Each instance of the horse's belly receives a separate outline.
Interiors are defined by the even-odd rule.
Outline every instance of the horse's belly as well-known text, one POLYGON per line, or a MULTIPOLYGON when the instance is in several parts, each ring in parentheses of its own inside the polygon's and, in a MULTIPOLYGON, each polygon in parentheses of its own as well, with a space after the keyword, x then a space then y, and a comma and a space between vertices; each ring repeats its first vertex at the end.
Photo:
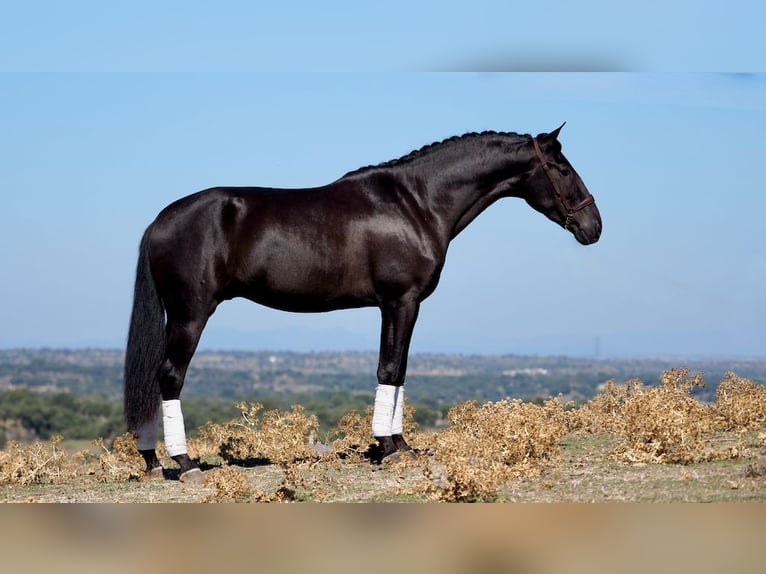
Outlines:
POLYGON ((287 296, 283 294, 258 294, 255 296, 248 296, 250 300, 277 310, 300 313, 319 313, 345 309, 349 309, 373 306, 374 302, 367 300, 359 299, 352 297, 340 297, 326 300, 314 298, 287 296))
POLYGON ((311 313, 317 313, 343 309, 371 306, 375 304, 374 299, 352 295, 276 291, 268 289, 255 289, 243 294, 243 296, 255 302, 275 309, 292 312, 311 313))
POLYGON ((260 270, 246 284, 241 295, 258 303, 281 310, 297 312, 323 312, 340 309, 370 306, 376 304, 374 294, 363 274, 359 272, 356 277, 349 276, 349 270, 336 270, 332 268, 315 268, 303 266, 299 264, 287 265, 276 264, 260 270))

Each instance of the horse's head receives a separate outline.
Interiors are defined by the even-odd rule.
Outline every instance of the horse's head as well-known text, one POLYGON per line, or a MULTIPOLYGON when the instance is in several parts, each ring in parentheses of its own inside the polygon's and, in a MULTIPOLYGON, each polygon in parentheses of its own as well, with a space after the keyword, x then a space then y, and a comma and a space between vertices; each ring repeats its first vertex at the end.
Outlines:
POLYGON ((557 138, 563 125, 550 133, 543 133, 531 139, 532 153, 531 166, 527 182, 527 190, 525 198, 529 205, 553 221, 572 232, 578 242, 584 245, 595 243, 600 237, 602 226, 600 214, 592 196, 575 170, 561 152, 561 145, 557 138))

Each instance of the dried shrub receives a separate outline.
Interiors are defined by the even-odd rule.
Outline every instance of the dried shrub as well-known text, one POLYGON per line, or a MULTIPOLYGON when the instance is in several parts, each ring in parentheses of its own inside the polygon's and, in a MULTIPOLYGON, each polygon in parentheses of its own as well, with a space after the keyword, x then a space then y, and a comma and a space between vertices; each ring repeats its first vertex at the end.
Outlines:
POLYGON ((241 413, 240 418, 221 424, 209 422, 198 429, 198 437, 189 440, 190 446, 194 446, 195 454, 201 456, 220 456, 227 462, 240 462, 257 459, 264 458, 260 431, 260 412, 264 406, 259 403, 242 403, 236 404, 241 413))
POLYGON ((294 405, 290 413, 274 410, 264 413, 261 428, 264 452, 267 458, 275 464, 279 465, 285 473, 285 479, 276 492, 286 500, 293 500, 297 498, 297 489, 307 487, 300 470, 317 457, 315 443, 319 427, 316 415, 305 415, 303 406, 294 405))
POLYGON ((213 493, 203 498, 202 502, 208 503, 233 502, 241 502, 247 500, 251 493, 250 487, 244 475, 237 468, 230 466, 223 466, 209 471, 205 474, 204 483, 207 486, 211 486, 215 489, 213 493))
POLYGON ((628 386, 622 410, 622 420, 614 425, 623 440, 612 453, 619 461, 661 463, 667 462, 688 463, 718 458, 723 454, 711 451, 706 447, 705 436, 714 429, 713 421, 709 414, 709 410, 692 396, 692 390, 705 385, 700 373, 689 375, 688 368, 667 370, 660 377, 661 384, 656 387, 645 387, 638 381, 633 381, 628 386))
POLYGON ((689 463, 717 458, 733 458, 748 452, 739 443, 723 449, 710 446, 722 440, 713 436, 714 430, 753 430, 762 426, 766 420, 766 388, 730 373, 718 388, 716 405, 703 405, 693 397, 693 390, 705 385, 701 373, 690 375, 688 369, 671 369, 663 373, 658 387, 644 387, 639 379, 630 379, 626 385, 620 386, 609 380, 603 392, 589 401, 572 414, 572 430, 596 433, 609 433, 621 436, 623 440, 612 453, 614 457, 625 462, 678 463, 689 463))
POLYGON ((190 458, 198 460, 209 459, 219 457, 220 449, 223 439, 223 433, 227 431, 224 425, 209 422, 198 428, 196 435, 187 437, 187 447, 190 458))
POLYGON ((315 415, 306 415, 303 407, 295 404, 290 411, 271 410, 261 414, 262 404, 242 402, 237 405, 241 413, 241 418, 222 425, 209 423, 199 430, 200 440, 195 446, 209 453, 215 452, 227 462, 271 462, 281 467, 285 473, 285 479, 278 489, 277 499, 293 499, 297 488, 304 484, 300 469, 318 457, 315 442, 318 435, 319 424, 315 415))
POLYGON ((614 380, 607 381, 602 392, 572 412, 570 420, 570 430, 580 430, 594 434, 605 433, 617 434, 621 432, 624 424, 624 410, 628 397, 628 389, 641 383, 636 379, 631 379, 627 385, 616 385, 614 380))
MULTIPOLYGON (((227 443, 232 435, 238 436, 243 433, 236 426, 242 423, 238 420, 222 424, 209 422, 197 429, 197 436, 187 438, 187 445, 190 455, 194 457, 204 458, 217 457, 221 456, 221 450, 223 445, 227 443)), ((228 453, 230 459, 238 458, 228 453)))
POLYGON ((450 410, 448 416, 451 426, 432 436, 434 458, 444 466, 446 484, 438 486, 434 478, 435 472, 428 467, 425 471, 428 482, 427 493, 442 501, 468 501, 495 500, 498 488, 512 478, 539 474, 543 465, 551 460, 559 451, 559 440, 567 433, 567 415, 559 399, 550 399, 541 406, 519 400, 505 400, 494 403, 489 402, 479 406, 474 402, 463 403, 450 410))
POLYGON ((747 431, 758 430, 766 424, 766 387, 747 379, 739 377, 732 372, 728 372, 718 386, 715 403, 712 407, 717 427, 725 431, 747 431))
POLYGON ((416 432, 419 425, 414 419, 415 411, 414 407, 410 403, 405 403, 403 410, 403 436, 406 438, 413 437, 416 432))
POLYGON ((136 447, 134 434, 128 432, 114 439, 111 450, 105 446, 102 438, 95 440, 93 444, 103 450, 97 458, 95 468, 92 472, 100 482, 122 482, 130 480, 138 480, 144 477, 145 462, 136 447))
POLYGON ((331 443, 332 451, 342 458, 354 462, 360 462, 369 448, 375 441, 371 429, 373 408, 369 406, 364 417, 354 410, 344 415, 330 432, 328 438, 333 439, 331 443))
MULTIPOLYGON (((272 463, 282 466, 294 462, 313 458, 316 452, 314 445, 318 432, 318 421, 315 415, 306 415, 303 407, 295 404, 289 412, 276 410, 266 411, 261 418, 260 425, 251 422, 247 431, 256 438, 250 442, 258 447, 251 454, 269 459, 272 463)), ((247 406, 241 404, 241 409, 247 406)))
POLYGON ((15 441, 9 443, 6 451, 0 452, 0 484, 9 484, 25 486, 31 484, 61 484, 76 476, 79 468, 84 462, 85 453, 79 452, 70 457, 66 450, 62 449, 57 446, 64 440, 59 436, 53 436, 47 444, 39 441, 27 445, 23 445, 15 441))

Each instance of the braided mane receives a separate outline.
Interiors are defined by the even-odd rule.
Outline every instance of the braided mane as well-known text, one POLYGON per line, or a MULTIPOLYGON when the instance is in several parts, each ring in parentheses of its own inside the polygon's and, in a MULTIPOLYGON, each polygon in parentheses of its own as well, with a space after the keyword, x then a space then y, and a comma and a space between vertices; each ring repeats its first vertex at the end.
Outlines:
POLYGON ((481 131, 483 132, 469 132, 462 135, 449 137, 443 140, 428 144, 405 155, 399 158, 382 162, 382 163, 362 167, 347 173, 343 176, 355 175, 365 171, 383 167, 394 167, 400 165, 406 164, 418 158, 422 157, 446 146, 459 142, 463 142, 490 136, 502 136, 514 139, 528 139, 532 137, 530 134, 520 134, 513 132, 481 131))

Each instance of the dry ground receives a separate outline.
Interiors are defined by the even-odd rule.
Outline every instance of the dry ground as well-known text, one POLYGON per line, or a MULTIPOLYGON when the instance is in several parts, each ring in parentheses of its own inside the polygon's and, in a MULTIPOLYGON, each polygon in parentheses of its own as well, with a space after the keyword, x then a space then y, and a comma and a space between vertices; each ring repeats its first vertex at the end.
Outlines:
MULTIPOLYGON (((562 439, 559 460, 542 471, 539 476, 512 480, 498 488, 497 501, 506 502, 766 502, 766 453, 759 448, 756 433, 734 437, 720 436, 721 441, 741 441, 756 453, 753 457, 685 464, 622 463, 611 458, 610 454, 616 443, 614 436, 574 433, 562 439)), ((255 502, 259 500, 258 493, 274 493, 285 479, 285 472, 274 463, 249 467, 232 465, 224 468, 242 477, 246 484, 240 495, 227 496, 224 489, 213 483, 188 485, 178 481, 174 468, 166 469, 166 480, 135 480, 104 482, 94 475, 80 474, 59 484, 4 485, 1 499, 6 502, 93 503, 211 502, 226 501, 255 502)), ((399 465, 374 465, 368 462, 316 463, 299 468, 303 483, 291 500, 307 502, 429 502, 432 497, 412 491, 424 478, 422 467, 428 463, 438 475, 441 466, 430 455, 423 455, 424 461, 399 465)), ((208 476, 217 471, 215 466, 206 471, 208 476)))

